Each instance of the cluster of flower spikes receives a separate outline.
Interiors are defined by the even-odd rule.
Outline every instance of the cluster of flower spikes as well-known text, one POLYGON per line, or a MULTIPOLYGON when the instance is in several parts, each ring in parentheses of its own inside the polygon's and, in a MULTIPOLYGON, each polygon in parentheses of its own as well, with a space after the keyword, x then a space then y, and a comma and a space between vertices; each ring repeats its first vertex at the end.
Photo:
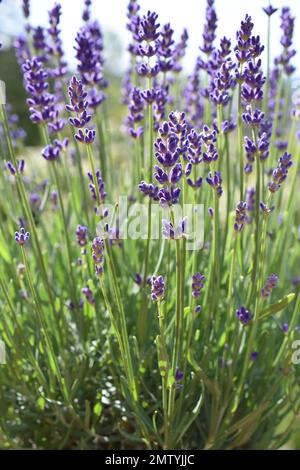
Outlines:
POLYGON ((139 185, 140 191, 149 196, 155 200, 159 200, 162 207, 171 206, 177 203, 181 194, 181 190, 177 185, 182 177, 183 171, 180 159, 181 155, 183 156, 186 149, 186 136, 187 126, 184 113, 174 112, 169 113, 169 120, 163 123, 158 130, 159 135, 154 144, 155 152, 155 156, 158 164, 154 166, 155 171, 154 176, 160 188, 152 183, 148 184, 143 180, 139 185))
MULTIPOLYGON (((47 71, 44 69, 42 63, 37 58, 33 57, 31 60, 27 60, 22 66, 26 91, 30 94, 30 98, 26 100, 29 107, 30 119, 37 124, 47 124, 50 131, 57 132, 65 126, 65 121, 59 117, 60 115, 56 97, 48 91, 49 87, 47 71)), ((65 146, 68 142, 66 141, 61 145, 65 146)))

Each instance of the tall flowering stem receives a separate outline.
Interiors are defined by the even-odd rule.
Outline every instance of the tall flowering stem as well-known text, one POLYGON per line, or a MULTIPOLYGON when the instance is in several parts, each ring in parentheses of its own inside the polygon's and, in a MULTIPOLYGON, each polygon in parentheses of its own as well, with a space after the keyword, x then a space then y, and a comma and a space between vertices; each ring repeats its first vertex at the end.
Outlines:
MULTIPOLYGON (((21 203, 23 206, 30 225, 30 230, 33 236, 34 244, 41 269, 43 282, 48 295, 49 300, 51 305, 54 316, 56 315, 56 311, 54 301, 50 280, 49 280, 40 242, 38 236, 37 230, 33 215, 32 210, 29 203, 21 173, 17 170, 16 175, 15 174, 18 191, 20 195, 21 203)), ((1 105, 1 116, 4 127, 6 139, 10 157, 15 168, 18 168, 18 166, 14 148, 12 142, 9 128, 6 110, 4 105, 1 105)))

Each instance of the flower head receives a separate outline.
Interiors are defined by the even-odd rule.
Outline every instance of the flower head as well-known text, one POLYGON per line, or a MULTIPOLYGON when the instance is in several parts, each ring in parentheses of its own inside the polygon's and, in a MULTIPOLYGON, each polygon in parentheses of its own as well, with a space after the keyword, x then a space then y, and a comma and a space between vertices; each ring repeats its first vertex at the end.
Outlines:
POLYGON ((77 243, 82 247, 86 246, 87 244, 87 239, 88 229, 86 226, 78 225, 76 229, 77 243))
POLYGON ((235 217, 234 228, 235 232, 241 232, 247 220, 247 213, 246 215, 247 207, 247 203, 242 201, 238 203, 236 207, 235 217))
POLYGON ((151 296, 152 300, 156 302, 161 300, 164 298, 165 294, 165 282, 163 276, 159 275, 161 276, 152 276, 151 279, 151 296))
POLYGON ((271 294, 272 291, 276 286, 278 282, 278 278, 275 274, 271 274, 268 278, 268 279, 261 291, 261 296, 264 298, 268 298, 271 294))
POLYGON ((279 159, 277 167, 275 169, 272 174, 272 180, 273 181, 269 182, 268 188, 269 186, 269 191, 273 193, 278 191, 280 188, 282 183, 287 177, 289 168, 292 166, 292 157, 290 153, 285 152, 281 158, 279 159))
POLYGON ((199 272, 192 276, 192 296, 195 298, 199 298, 205 282, 206 280, 205 276, 199 272))
POLYGON ((273 15, 278 9, 279 8, 275 8, 271 5, 266 6, 268 7, 263 7, 263 10, 269 17, 273 15))
POLYGON ((24 227, 20 227, 20 231, 18 232, 17 230, 15 233, 15 240, 18 244, 22 246, 26 244, 28 241, 30 237, 30 233, 25 231, 24 227))
POLYGON ((98 237, 95 237, 92 243, 92 257, 95 268, 95 272, 96 276, 100 277, 103 273, 104 269, 104 241, 98 237))
POLYGON ((244 307, 243 306, 236 310, 236 315, 238 319, 243 325, 247 325, 251 320, 253 316, 252 312, 244 307))

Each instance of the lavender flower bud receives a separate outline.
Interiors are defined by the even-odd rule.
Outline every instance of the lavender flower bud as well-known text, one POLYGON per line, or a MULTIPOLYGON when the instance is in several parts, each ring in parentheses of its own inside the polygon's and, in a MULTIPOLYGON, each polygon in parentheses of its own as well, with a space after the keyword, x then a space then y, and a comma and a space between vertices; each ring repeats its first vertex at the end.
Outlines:
POLYGON ((275 274, 271 274, 268 279, 261 291, 261 297, 266 298, 268 298, 271 294, 272 291, 276 286, 278 282, 278 278, 275 274))
POLYGON ((87 244, 87 239, 88 229, 86 226, 78 225, 76 229, 77 243, 82 247, 86 246, 87 244))
POLYGON ((154 302, 156 302, 160 301, 164 298, 165 294, 165 282, 163 276, 159 275, 161 276, 155 277, 157 276, 152 276, 151 281, 151 297, 154 302))
POLYGON ((95 272, 96 276, 100 277, 103 273, 104 269, 104 241, 98 237, 94 238, 94 239, 92 243, 92 256, 95 268, 95 272))
POLYGON ((94 299, 92 290, 90 289, 88 285, 82 289, 82 294, 83 294, 90 305, 95 306, 95 299, 94 299))
POLYGON ((238 319, 242 324, 242 325, 246 325, 250 322, 253 317, 253 315, 251 311, 242 306, 242 307, 236 310, 236 315, 238 319))
POLYGON ((246 209, 247 211, 247 203, 245 202, 241 202, 237 204, 236 209, 235 217, 234 228, 235 232, 240 232, 242 231, 247 220, 246 209))
POLYGON ((192 296, 195 298, 199 298, 205 282, 206 280, 205 276, 199 272, 192 276, 192 296))
POLYGON ((18 232, 17 230, 15 233, 15 241, 21 246, 25 245, 28 241, 30 237, 30 233, 25 231, 24 227, 20 227, 20 231, 18 232))

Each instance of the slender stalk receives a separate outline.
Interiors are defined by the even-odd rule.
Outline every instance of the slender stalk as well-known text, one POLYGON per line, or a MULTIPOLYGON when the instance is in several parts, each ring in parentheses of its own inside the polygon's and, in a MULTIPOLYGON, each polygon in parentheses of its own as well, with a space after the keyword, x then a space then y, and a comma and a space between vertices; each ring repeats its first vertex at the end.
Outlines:
MULTIPOLYGON (((240 178, 239 184, 240 190, 240 201, 243 201, 244 195, 244 168, 243 145, 243 141, 242 118, 242 101, 241 90, 242 86, 240 82, 238 85, 238 132, 239 152, 239 156, 240 178)), ((240 69, 240 75, 242 74, 243 68, 243 64, 241 64, 240 69)))
POLYGON ((57 360, 55 352, 47 328, 47 326, 44 319, 44 315, 41 309, 39 300, 35 291, 27 259, 26 252, 24 246, 21 246, 22 255, 27 279, 32 296, 33 297, 36 311, 41 328, 42 333, 44 337, 46 346, 46 350, 49 360, 50 370, 53 370, 55 374, 61 389, 64 398, 69 405, 71 405, 68 391, 65 383, 61 375, 60 369, 57 360))
MULTIPOLYGON (((16 182, 18 191, 20 195, 21 203, 23 205, 27 219, 28 219, 31 233, 34 241, 34 245, 41 269, 42 275, 42 280, 48 295, 49 301, 55 318, 56 316, 56 312, 52 290, 50 281, 48 277, 46 268, 44 258, 40 244, 34 219, 32 212, 26 193, 25 187, 20 173, 17 170, 16 177, 16 182)), ((1 104, 1 114, 2 118, 10 157, 15 168, 18 168, 15 152, 12 143, 8 123, 6 111, 5 106, 1 104)))

